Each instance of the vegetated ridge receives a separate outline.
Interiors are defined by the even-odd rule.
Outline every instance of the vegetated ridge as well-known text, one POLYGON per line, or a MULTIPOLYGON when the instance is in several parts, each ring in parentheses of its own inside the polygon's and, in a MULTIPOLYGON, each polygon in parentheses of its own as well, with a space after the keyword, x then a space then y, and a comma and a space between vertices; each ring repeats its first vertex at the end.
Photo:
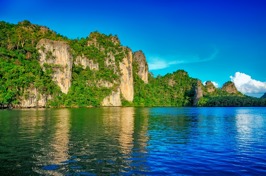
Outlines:
POLYGON ((33 107, 85 107, 108 106, 266 106, 266 99, 249 97, 244 95, 237 90, 233 82, 226 82, 221 89, 217 88, 209 80, 204 86, 200 80, 191 77, 183 70, 179 70, 173 73, 155 77, 148 71, 148 66, 145 55, 142 51, 133 52, 129 47, 122 46, 117 36, 113 35, 107 35, 96 32, 92 32, 88 37, 84 38, 71 40, 53 31, 46 27, 33 24, 25 20, 16 25, 4 22, 0 22, 0 108, 10 107, 24 108, 33 107))

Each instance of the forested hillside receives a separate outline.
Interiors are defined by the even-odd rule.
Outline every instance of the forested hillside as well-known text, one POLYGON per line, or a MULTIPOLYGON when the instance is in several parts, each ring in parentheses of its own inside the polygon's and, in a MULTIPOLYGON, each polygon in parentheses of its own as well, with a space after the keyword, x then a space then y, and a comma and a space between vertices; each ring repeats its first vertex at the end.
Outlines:
POLYGON ((126 106, 266 106, 266 98, 259 99, 246 96, 237 91, 237 90, 232 82, 228 82, 220 89, 215 88, 211 82, 207 82, 205 86, 199 79, 192 78, 183 70, 179 70, 173 73, 162 76, 154 77, 148 70, 148 65, 144 53, 141 51, 133 52, 130 48, 122 46, 117 36, 102 34, 98 32, 92 32, 88 37, 79 39, 71 40, 53 31, 46 27, 32 24, 28 21, 23 21, 16 25, 4 22, 0 22, 0 107, 67 107, 126 106))

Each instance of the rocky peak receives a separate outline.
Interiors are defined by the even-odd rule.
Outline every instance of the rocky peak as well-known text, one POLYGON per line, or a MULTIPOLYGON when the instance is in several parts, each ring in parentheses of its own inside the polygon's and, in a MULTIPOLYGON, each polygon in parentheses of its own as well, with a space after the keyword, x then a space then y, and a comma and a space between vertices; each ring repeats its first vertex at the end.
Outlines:
POLYGON ((49 68, 53 70, 52 77, 53 77, 53 81, 59 86, 62 92, 66 94, 68 91, 71 85, 72 71, 72 67, 73 61, 69 46, 66 42, 49 40, 47 39, 41 39, 36 46, 40 55, 39 61, 41 66, 44 71, 49 68))
POLYGON ((120 45, 120 41, 118 37, 119 36, 114 35, 116 36, 110 36, 111 41, 116 45, 120 45))
POLYGON ((194 96, 193 102, 193 106, 197 106, 198 104, 199 99, 203 97, 203 92, 202 88, 203 86, 200 80, 197 80, 197 82, 194 88, 195 93, 194 96))
POLYGON ((234 94, 238 93, 238 92, 237 88, 236 88, 234 83, 230 81, 227 82, 223 85, 222 90, 226 91, 227 93, 234 94))
POLYGON ((266 98, 266 93, 264 93, 264 95, 260 98, 266 98))
POLYGON ((211 81, 207 81, 205 84, 206 89, 208 93, 211 93, 215 91, 216 89, 216 88, 212 82, 211 81))
POLYGON ((97 47, 98 48, 99 48, 101 44, 108 44, 105 42, 112 43, 114 45, 120 45, 120 41, 118 37, 115 35, 116 36, 111 35, 107 35, 97 32, 94 32, 90 33, 90 34, 88 38, 89 39, 88 42, 88 46, 93 45, 97 47), (107 39, 109 41, 106 41, 106 37, 107 39), (104 43, 101 42, 105 41, 104 42, 104 43))
POLYGON ((134 63, 136 63, 137 69, 137 73, 140 78, 145 82, 143 83, 148 83, 148 66, 145 55, 144 54, 142 51, 138 51, 134 53, 133 58, 134 63))

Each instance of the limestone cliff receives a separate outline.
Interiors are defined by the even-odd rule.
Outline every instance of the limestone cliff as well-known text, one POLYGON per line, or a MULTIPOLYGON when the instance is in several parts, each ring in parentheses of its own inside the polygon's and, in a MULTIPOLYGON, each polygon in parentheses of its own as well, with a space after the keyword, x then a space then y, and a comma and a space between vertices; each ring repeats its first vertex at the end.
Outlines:
POLYGON ((215 92, 216 88, 212 82, 211 81, 207 81, 205 85, 206 90, 208 93, 212 93, 215 92))
POLYGON ((132 62, 132 51, 128 49, 126 50, 128 51, 126 56, 119 64, 119 65, 121 72, 121 80, 120 78, 121 83, 120 84, 120 88, 122 95, 124 99, 130 102, 132 102, 134 97, 133 77, 132 62))
POLYGON ((134 63, 137 67, 136 70, 137 68, 137 73, 140 78, 147 84, 148 82, 148 66, 145 55, 144 54, 142 51, 138 51, 134 53, 133 57, 133 61, 134 63))
POLYGON ((62 92, 66 94, 71 86, 72 68, 73 61, 69 46, 66 42, 49 40, 47 39, 42 39, 38 42, 37 47, 38 51, 40 55, 39 61, 41 66, 42 66, 43 70, 45 70, 50 68, 53 72, 52 77, 55 82, 60 88, 62 92))
POLYGON ((198 105, 198 101, 201 100, 199 99, 203 97, 203 92, 202 88, 203 86, 200 80, 198 80, 194 88, 195 93, 194 96, 193 102, 193 106, 197 106, 198 105))
MULTIPOLYGON (((226 83, 221 89, 215 87, 211 82, 207 82, 205 86, 198 80, 189 76, 184 70, 181 70, 161 76, 153 76, 152 73, 148 73, 148 67, 144 53, 142 51, 138 51, 133 54, 129 48, 122 46, 117 36, 102 34, 98 32, 93 32, 87 37, 73 40, 63 36, 43 26, 32 24, 26 20, 18 24, 11 24, 1 21, 0 26, 1 39, 0 66, 0 108, 25 107, 46 107, 49 100, 49 105, 58 107, 63 106, 70 106, 84 107, 91 106, 96 107, 101 106, 120 106, 122 101, 123 105, 150 106, 189 106, 196 105, 200 106, 257 105, 265 105, 264 99, 253 99, 238 92, 233 82, 226 83)), ((266 94, 262 97, 265 98, 266 94)))
POLYGON ((83 69, 89 68, 91 70, 99 70, 99 64, 94 62, 94 61, 89 59, 84 56, 77 56, 75 59, 74 64, 77 65, 81 65, 83 69))
POLYGON ((237 89, 238 88, 236 88, 234 83, 230 81, 227 82, 223 85, 222 90, 228 92, 226 93, 235 94, 239 93, 237 89))
MULTIPOLYGON (((105 66, 108 67, 112 67, 112 68, 115 72, 115 73, 119 75, 120 79, 119 89, 115 90, 117 91, 112 91, 111 95, 107 96, 102 102, 103 107, 104 106, 121 106, 121 101, 120 96, 121 96, 126 100, 130 102, 132 102, 134 97, 133 76, 132 59, 132 51, 128 49, 126 49, 128 53, 119 64, 119 68, 118 69, 115 63, 115 58, 112 53, 109 53, 107 58, 105 60, 105 66), (117 73, 117 69, 118 71, 120 68, 120 73, 117 73)), ((117 84, 116 80, 112 83, 107 81, 99 80, 101 81, 98 81, 97 85, 103 87, 111 88, 112 86, 117 84)))
MULTIPOLYGON (((103 34, 96 32, 92 32, 88 38, 87 46, 93 48, 92 50, 96 50, 104 57, 100 59, 99 66, 99 72, 106 70, 109 74, 109 78, 105 78, 105 80, 101 79, 96 82, 97 87, 103 87, 113 89, 112 94, 107 96, 102 102, 103 105, 108 106, 112 104, 118 105, 122 104, 120 98, 113 98, 119 95, 128 101, 132 102, 134 97, 133 78, 133 72, 132 63, 133 57, 132 51, 128 48, 122 46, 117 36, 110 36, 112 35, 107 36, 103 34), (113 102, 117 100, 119 102, 113 102), (119 89, 116 88, 119 87, 119 89)), ((107 73, 99 73, 105 75, 107 73)))
POLYGON ((42 107, 46 107, 47 101, 52 98, 51 97, 50 95, 44 95, 39 92, 35 87, 31 86, 26 90, 25 90, 23 95, 19 98, 21 100, 19 105, 18 106, 18 107, 23 108, 29 108, 42 107))
POLYGON ((101 104, 103 106, 121 106, 122 104, 121 105, 120 93, 120 89, 115 90, 117 91, 112 91, 112 93, 108 96, 104 98, 101 104))

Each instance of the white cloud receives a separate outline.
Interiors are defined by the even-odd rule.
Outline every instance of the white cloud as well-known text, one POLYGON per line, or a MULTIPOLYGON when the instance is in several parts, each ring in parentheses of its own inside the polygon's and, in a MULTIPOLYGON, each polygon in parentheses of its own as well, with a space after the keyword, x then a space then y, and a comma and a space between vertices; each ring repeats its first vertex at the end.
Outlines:
POLYGON ((149 64, 149 69, 152 70, 157 70, 167 68, 172 65, 175 65, 180 63, 176 61, 174 61, 168 62, 162 59, 154 58, 156 59, 152 59, 152 60, 149 64))
POLYGON ((202 58, 197 55, 189 55, 191 54, 186 55, 182 55, 170 56, 165 59, 161 57, 150 57, 149 62, 149 69, 152 70, 157 70, 167 68, 171 66, 171 65, 184 64, 189 63, 193 63, 206 62, 215 59, 218 53, 218 51, 216 48, 212 54, 208 57, 204 58, 202 58))
POLYGON ((163 69, 168 67, 166 62, 162 60, 156 59, 153 60, 153 61, 149 63, 149 69, 152 70, 156 70, 163 69))
POLYGON ((249 94, 264 93, 266 92, 266 82, 262 82, 251 78, 252 77, 244 73, 238 72, 236 72, 234 76, 230 76, 232 83, 233 81, 237 89, 241 92, 245 94, 249 94))
POLYGON ((218 88, 218 83, 217 83, 213 81, 211 81, 216 88, 218 88))

